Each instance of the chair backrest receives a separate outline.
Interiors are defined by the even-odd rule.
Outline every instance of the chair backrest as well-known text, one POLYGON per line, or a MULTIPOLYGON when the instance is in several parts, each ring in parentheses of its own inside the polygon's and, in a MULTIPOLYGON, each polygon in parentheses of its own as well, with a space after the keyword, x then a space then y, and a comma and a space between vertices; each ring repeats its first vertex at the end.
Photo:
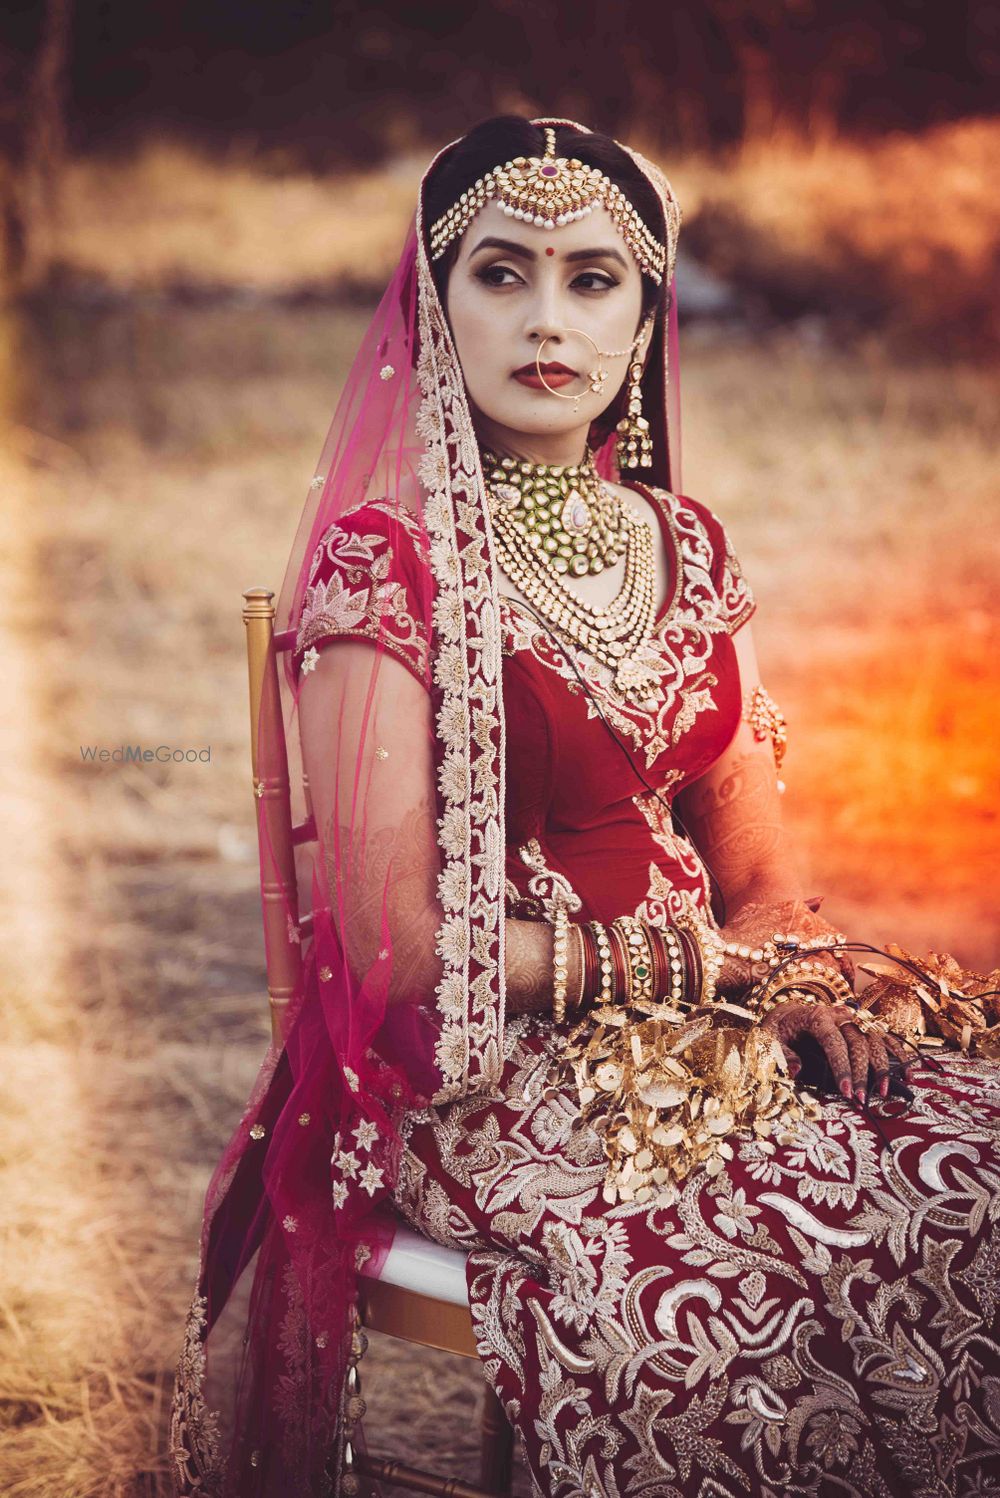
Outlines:
POLYGON ((277 1045, 284 1041, 283 1024, 288 1005, 301 980, 301 942, 312 930, 312 916, 298 918, 299 902, 294 854, 295 846, 316 837, 307 779, 303 774, 307 820, 295 825, 292 819, 287 748, 285 741, 278 678, 277 655, 294 647, 294 630, 278 633, 274 631, 274 593, 261 587, 243 591, 243 620, 246 628, 250 705, 251 762, 259 847, 265 876, 261 880, 263 918, 272 1038, 277 1045))

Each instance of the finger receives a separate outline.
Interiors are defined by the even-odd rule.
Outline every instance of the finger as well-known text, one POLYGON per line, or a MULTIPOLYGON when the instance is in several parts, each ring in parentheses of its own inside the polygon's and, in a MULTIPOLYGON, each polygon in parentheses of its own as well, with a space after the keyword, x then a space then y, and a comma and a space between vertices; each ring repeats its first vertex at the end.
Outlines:
POLYGON ((889 1054, 883 1036, 873 1030, 869 1030, 866 1035, 871 1065, 874 1073, 875 1085, 880 1096, 884 1098, 888 1095, 889 1077, 889 1054))
POLYGON ((831 1006, 817 1005, 811 1007, 803 1016, 800 1028, 811 1034, 822 1047, 836 1082, 844 1097, 850 1099, 852 1095, 852 1077, 850 1055, 846 1043, 831 1011, 831 1006))
POLYGON ((847 1023, 841 1027, 840 1032, 846 1043, 850 1059, 853 1088, 856 1099, 861 1103, 866 1102, 869 1065, 869 1052, 865 1037, 857 1025, 853 1023, 847 1023))
POLYGON ((919 1057, 915 1055, 910 1047, 898 1037, 888 1033, 885 1037, 885 1045, 890 1052, 902 1065, 904 1069, 904 1079, 909 1082, 911 1073, 919 1062, 919 1057))
POLYGON ((801 1058, 791 1046, 782 1043, 781 1047, 785 1060, 789 1076, 794 1079, 800 1072, 802 1068, 802 1062, 801 1058))

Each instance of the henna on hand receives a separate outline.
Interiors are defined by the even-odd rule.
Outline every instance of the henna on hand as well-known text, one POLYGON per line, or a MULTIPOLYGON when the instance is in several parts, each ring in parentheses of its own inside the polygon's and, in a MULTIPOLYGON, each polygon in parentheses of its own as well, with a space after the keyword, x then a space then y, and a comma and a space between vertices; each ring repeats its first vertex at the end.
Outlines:
MULTIPOLYGON (((777 932, 790 933, 806 938, 835 936, 835 928, 801 899, 784 899, 775 901, 753 900, 739 906, 723 929, 726 939, 755 947, 761 946, 777 932)), ((816 953, 817 959, 825 962, 841 972, 852 986, 855 979, 854 965, 846 953, 816 953)))
POLYGON ((794 1077, 801 1069, 801 1060, 795 1043, 808 1035, 821 1047, 839 1090, 846 1099, 856 1098, 860 1104, 867 1100, 869 1067, 873 1072, 880 1096, 888 1096, 889 1057, 893 1056, 902 1064, 904 1081, 908 1081, 915 1059, 906 1056, 903 1042, 896 1036, 861 1030, 852 1011, 843 1005, 792 1002, 776 1004, 759 1023, 777 1039, 786 1057, 795 1054, 800 1064, 790 1072, 794 1077))

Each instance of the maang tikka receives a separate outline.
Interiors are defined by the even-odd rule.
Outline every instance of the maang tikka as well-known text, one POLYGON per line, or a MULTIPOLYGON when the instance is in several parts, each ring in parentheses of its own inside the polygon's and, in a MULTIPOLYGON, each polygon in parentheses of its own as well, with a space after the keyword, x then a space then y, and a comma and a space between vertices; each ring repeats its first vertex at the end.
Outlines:
POLYGON ((436 262, 454 240, 462 235, 486 202, 495 201, 505 215, 550 231, 587 216, 600 206, 607 210, 639 264, 657 285, 672 274, 680 214, 670 194, 667 218, 667 244, 662 243, 616 183, 597 168, 576 159, 557 156, 555 130, 547 125, 543 130, 545 149, 543 157, 518 157, 490 170, 459 196, 458 200, 430 226, 430 259, 436 262))

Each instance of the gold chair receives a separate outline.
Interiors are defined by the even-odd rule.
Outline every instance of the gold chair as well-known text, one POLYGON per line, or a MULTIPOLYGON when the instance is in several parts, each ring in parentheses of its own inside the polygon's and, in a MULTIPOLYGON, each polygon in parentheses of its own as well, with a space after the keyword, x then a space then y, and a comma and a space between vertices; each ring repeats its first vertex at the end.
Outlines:
MULTIPOLYGON (((293 849, 317 836, 311 813, 303 823, 293 825, 287 754, 282 725, 277 666, 277 655, 294 647, 294 632, 275 633, 274 593, 259 587, 243 592, 249 675, 252 772, 254 794, 262 803, 259 836, 266 830, 279 868, 277 882, 267 881, 262 890, 263 919, 267 934, 267 976, 273 1039, 281 1043, 283 1015, 301 974, 300 944, 287 940, 287 909, 291 909, 301 938, 311 933, 311 916, 300 919, 293 849), (274 763, 258 763, 260 714, 270 714, 274 763)), ((465 1275, 465 1254, 440 1246, 400 1223, 379 1278, 359 1277, 359 1324, 348 1379, 348 1392, 363 1410, 357 1364, 366 1345, 363 1329, 477 1359, 465 1275)), ((344 1454, 345 1491, 362 1491, 363 1478, 381 1479, 416 1492, 444 1498, 485 1498, 511 1494, 513 1431, 491 1385, 486 1381, 481 1431, 480 1485, 443 1478, 383 1457, 354 1452, 348 1439, 344 1454)))

